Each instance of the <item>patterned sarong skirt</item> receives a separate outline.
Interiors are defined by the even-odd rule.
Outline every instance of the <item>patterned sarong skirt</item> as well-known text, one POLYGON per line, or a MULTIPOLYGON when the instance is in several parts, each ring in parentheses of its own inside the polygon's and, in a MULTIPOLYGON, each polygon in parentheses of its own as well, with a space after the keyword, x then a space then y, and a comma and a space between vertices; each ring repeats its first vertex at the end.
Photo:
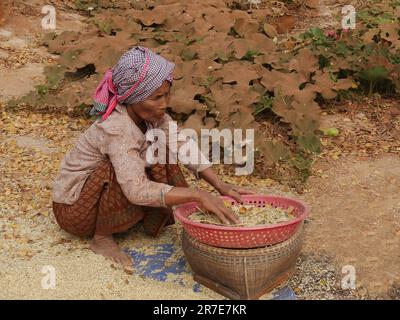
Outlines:
MULTIPOLYGON (((99 165, 87 179, 83 187, 79 198, 75 203, 71 205, 53 202, 53 211, 58 224, 61 228, 67 232, 80 237, 90 237, 95 234, 100 235, 109 235, 126 231, 142 220, 146 234, 158 237, 163 227, 174 223, 174 220, 171 208, 159 208, 147 207, 131 204, 125 196, 117 181, 113 167, 109 160, 104 160, 99 165)), ((146 171, 148 176, 152 181, 164 183, 178 187, 186 187, 188 186, 180 169, 177 164, 156 164, 149 167, 146 171)))

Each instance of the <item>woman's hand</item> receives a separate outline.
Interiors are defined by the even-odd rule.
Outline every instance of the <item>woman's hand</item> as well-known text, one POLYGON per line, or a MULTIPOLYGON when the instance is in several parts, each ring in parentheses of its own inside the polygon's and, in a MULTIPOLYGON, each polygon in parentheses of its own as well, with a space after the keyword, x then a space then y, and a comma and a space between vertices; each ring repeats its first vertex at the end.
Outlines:
POLYGON ((222 222, 226 224, 230 224, 230 222, 236 223, 240 222, 238 217, 230 208, 226 207, 222 199, 212 195, 207 192, 202 190, 198 190, 198 201, 201 203, 201 207, 217 215, 222 222))
POLYGON ((232 185, 221 181, 216 187, 216 188, 219 192, 221 195, 228 196, 232 198, 241 203, 243 203, 243 199, 242 199, 241 195, 252 194, 256 194, 256 192, 248 189, 232 185))

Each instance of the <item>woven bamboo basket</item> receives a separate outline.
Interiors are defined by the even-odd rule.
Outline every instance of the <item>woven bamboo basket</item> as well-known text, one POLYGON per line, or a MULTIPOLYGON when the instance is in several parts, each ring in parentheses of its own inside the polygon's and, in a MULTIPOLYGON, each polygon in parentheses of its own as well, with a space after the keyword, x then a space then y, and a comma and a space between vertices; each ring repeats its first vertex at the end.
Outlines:
POLYGON ((183 250, 187 260, 193 271, 193 277, 195 281, 211 289, 224 296, 234 300, 244 300, 257 299, 261 296, 271 291, 282 284, 290 278, 294 272, 296 264, 301 248, 303 235, 302 226, 300 226, 295 234, 287 240, 278 244, 268 246, 255 249, 229 249, 210 246, 197 241, 184 231, 182 235, 183 250))

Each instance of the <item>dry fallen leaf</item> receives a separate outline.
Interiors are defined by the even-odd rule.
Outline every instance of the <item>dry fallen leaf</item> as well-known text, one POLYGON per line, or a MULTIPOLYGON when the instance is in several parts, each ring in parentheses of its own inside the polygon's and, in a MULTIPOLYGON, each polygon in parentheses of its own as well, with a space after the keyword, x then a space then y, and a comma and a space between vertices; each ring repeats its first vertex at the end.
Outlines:
POLYGON ((273 38, 277 36, 278 34, 278 32, 275 26, 271 25, 272 24, 265 23, 263 28, 265 33, 268 37, 273 38))
POLYGON ((286 33, 293 29, 296 23, 296 19, 293 16, 289 15, 286 15, 279 17, 275 23, 276 25, 277 32, 280 34, 286 33))
POLYGON ((319 3, 319 0, 306 0, 305 3, 306 7, 314 9, 318 7, 319 3))

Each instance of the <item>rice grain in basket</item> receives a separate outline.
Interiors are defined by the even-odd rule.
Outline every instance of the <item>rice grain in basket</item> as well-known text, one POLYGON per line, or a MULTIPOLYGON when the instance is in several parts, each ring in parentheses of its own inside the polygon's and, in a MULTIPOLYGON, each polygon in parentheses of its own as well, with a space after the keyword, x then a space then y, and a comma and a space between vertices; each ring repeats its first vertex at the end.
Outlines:
MULTIPOLYGON (((288 209, 276 207, 267 204, 265 207, 258 207, 251 205, 233 205, 228 202, 224 203, 228 207, 239 217, 240 223, 231 226, 246 227, 264 225, 271 225, 293 220, 296 216, 293 214, 294 208, 290 206, 288 209)), ((217 225, 224 225, 215 214, 211 213, 199 208, 195 213, 191 214, 188 218, 193 221, 201 223, 217 225)))

